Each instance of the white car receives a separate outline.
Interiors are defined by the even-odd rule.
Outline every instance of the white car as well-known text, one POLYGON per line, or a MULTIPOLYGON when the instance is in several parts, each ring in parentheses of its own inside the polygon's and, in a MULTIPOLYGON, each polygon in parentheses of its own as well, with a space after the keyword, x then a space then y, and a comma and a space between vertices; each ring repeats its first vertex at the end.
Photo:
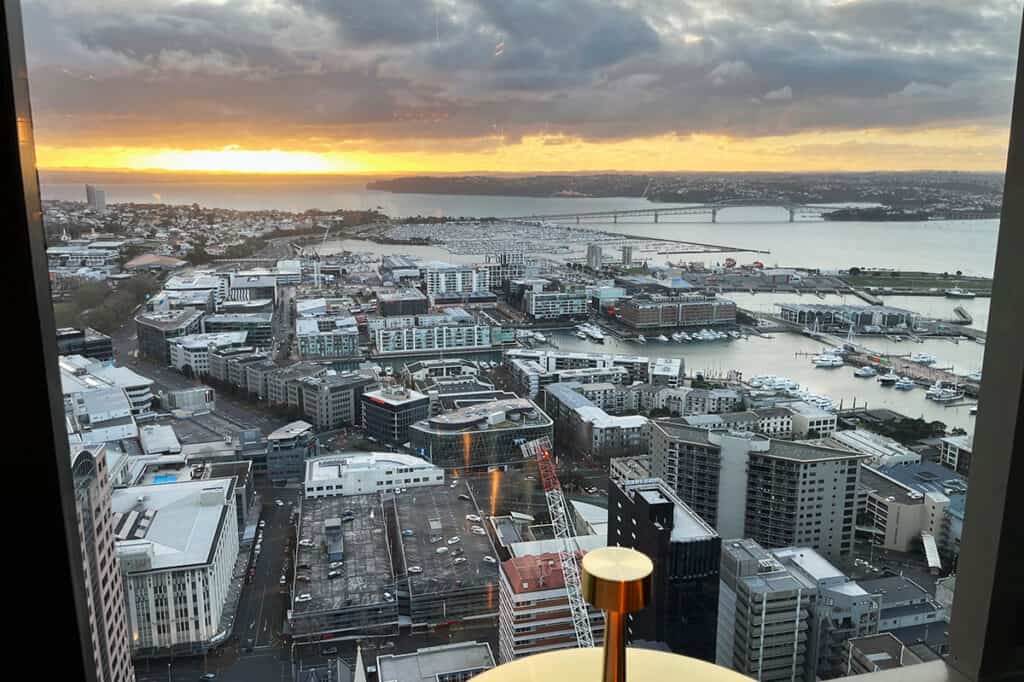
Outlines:
POLYGON ((497 560, 493 557, 488 555, 483 556, 483 561, 490 564, 496 564, 497 560))
POLYGON ((448 547, 444 546, 440 547, 439 547, 434 551, 438 554, 446 554, 448 551, 448 547))
POLYGON ((294 602, 299 603, 311 601, 312 595, 308 593, 304 593, 295 597, 294 602))
POLYGON ((282 575, 280 578, 279 583, 281 585, 286 585, 287 581, 287 580, 286 576, 282 575))
POLYGON ((266 523, 266 521, 265 520, 261 520, 258 525, 259 528, 261 529, 265 527, 266 523))
POLYGON ((464 563, 468 560, 464 557, 456 557, 453 562, 455 565, 459 565, 464 563))
POLYGON ((473 514, 467 514, 465 517, 467 521, 474 523, 480 523, 482 520, 480 516, 473 514))
POLYGON ((276 498, 275 503, 278 507, 282 507, 284 506, 284 502, 281 500, 276 498))
POLYGON ((448 545, 453 545, 458 543, 461 542, 461 538, 457 536, 454 537, 450 538, 449 538, 447 542, 448 545))
POLYGON ((423 571, 422 567, 418 566, 410 566, 408 569, 408 573, 411 574, 419 574, 423 572, 423 571))
POLYGON ((387 592, 384 592, 384 598, 386 602, 390 602, 394 601, 394 597, 391 593, 387 592))
POLYGON ((343 564, 344 563, 340 561, 336 561, 329 564, 329 568, 332 569, 336 569, 340 568, 343 564))

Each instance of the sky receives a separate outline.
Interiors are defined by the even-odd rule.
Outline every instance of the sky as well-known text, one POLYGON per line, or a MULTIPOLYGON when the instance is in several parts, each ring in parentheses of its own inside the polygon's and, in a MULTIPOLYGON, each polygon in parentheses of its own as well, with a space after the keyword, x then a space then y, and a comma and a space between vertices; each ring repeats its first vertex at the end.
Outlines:
POLYGON ((602 171, 1004 170, 1023 0, 377 0, 22 0, 38 163, 43 168, 308 173, 412 173, 602 171))

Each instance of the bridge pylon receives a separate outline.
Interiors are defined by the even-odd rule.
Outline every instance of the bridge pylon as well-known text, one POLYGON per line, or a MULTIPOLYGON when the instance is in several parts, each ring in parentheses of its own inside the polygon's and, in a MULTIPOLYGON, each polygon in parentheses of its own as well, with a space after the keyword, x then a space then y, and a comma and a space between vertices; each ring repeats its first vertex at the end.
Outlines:
POLYGON ((711 220, 712 224, 717 222, 717 217, 718 209, 716 208, 712 208, 711 211, 711 220))
POLYGON ((792 207, 789 207, 788 209, 789 219, 788 217, 788 222, 792 223, 795 221, 795 217, 796 209, 792 207))

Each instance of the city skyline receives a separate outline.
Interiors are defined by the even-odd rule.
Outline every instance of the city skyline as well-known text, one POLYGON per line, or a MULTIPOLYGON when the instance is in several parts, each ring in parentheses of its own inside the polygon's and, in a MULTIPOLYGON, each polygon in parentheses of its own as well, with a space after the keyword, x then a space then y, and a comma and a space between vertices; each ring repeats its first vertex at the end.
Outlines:
POLYGON ((124 13, 117 2, 69 3, 33 0, 24 8, 39 167, 114 170, 380 174, 396 173, 657 171, 1003 170, 1021 3, 991 2, 965 8, 940 2, 924 9, 906 2, 813 3, 799 7, 741 2, 634 3, 588 0, 554 3, 470 1, 437 3, 426 0, 374 3, 372 9, 347 2, 299 2, 149 3, 144 11, 124 13))

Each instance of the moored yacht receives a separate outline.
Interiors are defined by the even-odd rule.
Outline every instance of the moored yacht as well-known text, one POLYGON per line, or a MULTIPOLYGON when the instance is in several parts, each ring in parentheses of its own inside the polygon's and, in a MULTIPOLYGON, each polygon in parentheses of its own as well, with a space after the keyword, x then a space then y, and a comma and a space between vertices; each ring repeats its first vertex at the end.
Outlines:
POLYGON ((886 374, 878 377, 878 381, 881 385, 886 386, 891 386, 895 384, 899 379, 898 375, 897 375, 891 370, 886 374))
POLYGON ((854 376, 860 378, 869 378, 873 377, 877 375, 877 371, 871 366, 866 365, 861 367, 854 371, 854 376))

